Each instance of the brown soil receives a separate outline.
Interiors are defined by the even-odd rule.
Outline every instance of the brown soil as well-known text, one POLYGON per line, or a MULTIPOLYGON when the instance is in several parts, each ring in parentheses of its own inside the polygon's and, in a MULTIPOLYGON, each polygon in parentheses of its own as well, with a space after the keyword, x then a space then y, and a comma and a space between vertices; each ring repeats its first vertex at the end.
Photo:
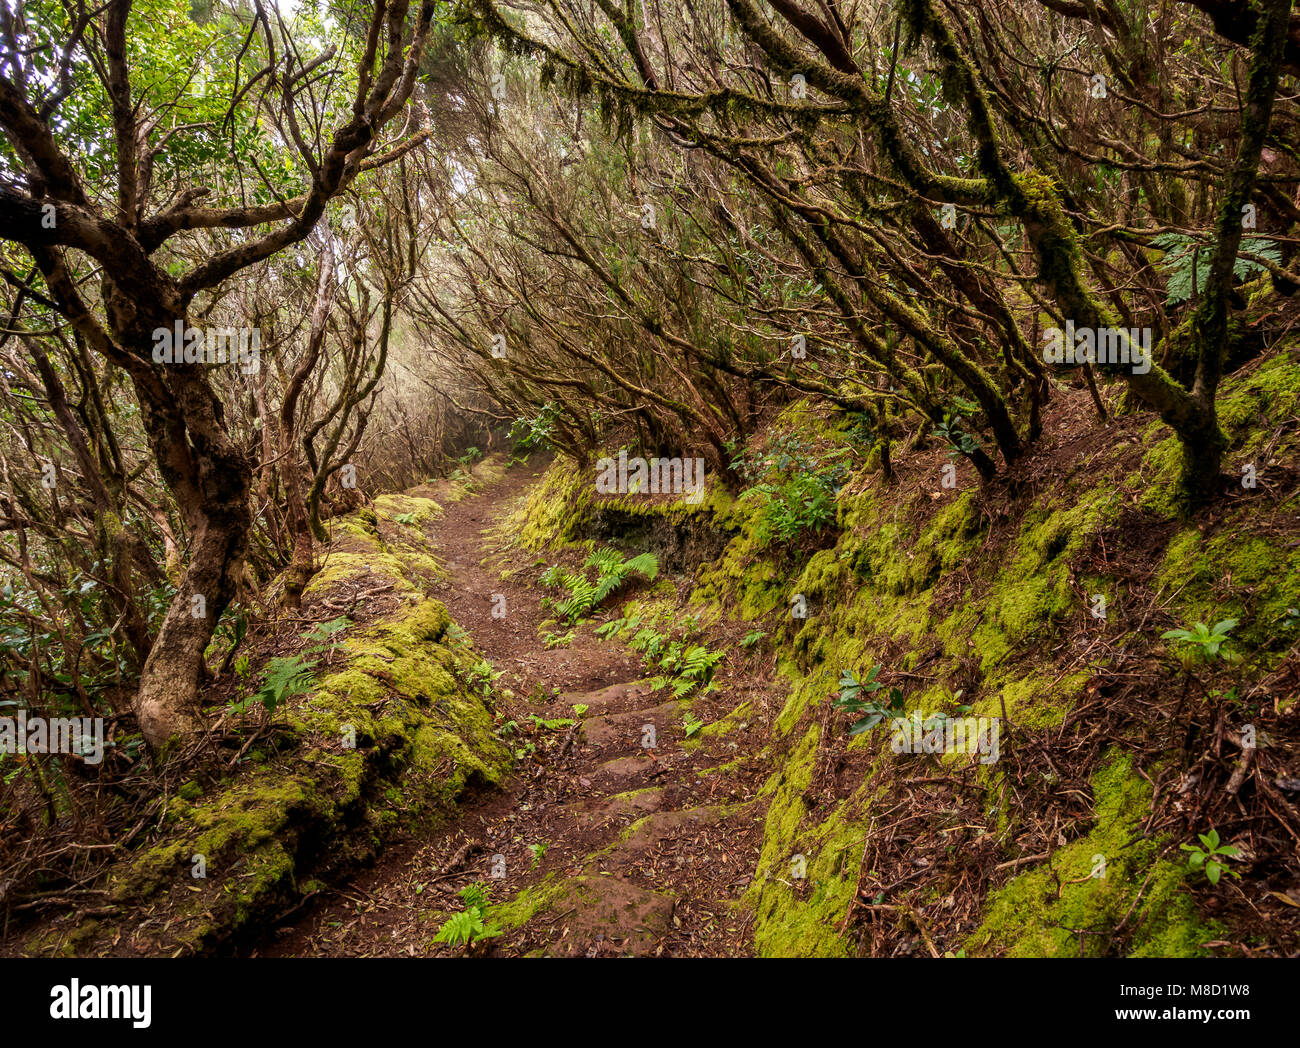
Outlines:
POLYGON ((448 572, 438 594, 481 655, 503 674, 496 683, 500 722, 520 725, 503 737, 524 754, 506 791, 469 802, 455 821, 434 833, 397 842, 376 865, 344 885, 314 898, 307 908, 241 952, 266 956, 423 956, 462 953, 432 941, 444 918, 462 908, 456 892, 477 880, 491 885, 493 903, 507 903, 522 889, 542 884, 545 902, 529 920, 474 950, 499 955, 741 955, 753 953, 747 916, 735 905, 750 881, 760 841, 762 809, 755 797, 763 772, 755 757, 773 710, 770 666, 720 667, 719 689, 691 704, 692 715, 708 723, 754 697, 755 717, 737 731, 684 744, 683 705, 648 687, 637 654, 593 635, 594 623, 579 627, 570 646, 546 650, 538 626, 549 617, 536 581, 544 566, 524 563, 499 526, 541 471, 517 466, 489 488, 445 507, 447 514, 428 529, 448 572), (577 721, 573 727, 536 726, 531 716, 577 721), (492 617, 497 594, 505 596, 505 616, 492 617), (657 747, 642 746, 649 725, 654 724, 657 747), (581 719, 572 707, 588 706, 581 719))

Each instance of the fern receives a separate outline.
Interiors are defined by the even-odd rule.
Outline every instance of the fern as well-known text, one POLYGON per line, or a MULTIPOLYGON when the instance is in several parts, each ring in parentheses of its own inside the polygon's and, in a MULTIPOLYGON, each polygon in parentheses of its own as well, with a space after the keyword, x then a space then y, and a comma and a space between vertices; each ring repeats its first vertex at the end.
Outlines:
POLYGON ((557 564, 552 566, 540 577, 543 584, 550 586, 562 585, 568 592, 567 598, 548 599, 547 603, 571 623, 583 617, 605 601, 633 574, 638 574, 652 581, 658 574, 658 561, 654 555, 647 552, 625 561, 616 550, 606 548, 592 553, 583 565, 583 571, 576 573, 564 573, 557 564), (584 573, 593 567, 597 575, 594 581, 584 573))
POLYGON ((461 890, 460 897, 468 909, 474 909, 485 911, 490 899, 488 888, 477 882, 461 890))
POLYGON ((658 559, 651 553, 645 552, 625 562, 622 567, 628 575, 633 573, 642 575, 648 581, 655 581, 659 568, 658 559))
POLYGON ((722 658, 723 652, 711 652, 699 645, 694 645, 687 649, 683 657, 679 675, 701 683, 706 683, 712 676, 714 668, 722 658))
POLYGON ((319 661, 304 657, 332 650, 335 635, 353 624, 345 615, 317 625, 299 636, 311 643, 300 654, 287 657, 273 657, 268 661, 261 686, 253 695, 231 704, 230 710, 242 714, 253 704, 261 703, 270 715, 290 697, 311 692, 317 684, 315 670, 319 661))
MULTIPOLYGON (((1213 245, 1199 244, 1191 237, 1180 233, 1166 233, 1152 239, 1152 246, 1166 253, 1157 266, 1167 275, 1167 305, 1173 306, 1187 301, 1203 292, 1213 258, 1213 245)), ((1281 254, 1275 242, 1265 237, 1249 236, 1242 239, 1239 256, 1234 260, 1233 273, 1235 280, 1245 281, 1268 268, 1256 259, 1263 259, 1276 264, 1281 262, 1281 254)))
POLYGON ((434 938, 434 942, 442 942, 452 946, 458 946, 469 942, 484 930, 482 918, 475 912, 463 911, 450 917, 440 928, 434 938))
POLYGON ((623 583, 625 576, 617 572, 602 575, 598 578, 593 595, 592 606, 599 605, 623 583))
POLYGON ((317 662, 304 660, 301 656, 297 655, 285 658, 276 657, 269 661, 262 686, 252 699, 260 703, 272 714, 287 698, 312 691, 316 683, 314 671, 317 662))
POLYGON ((487 919, 490 897, 488 889, 481 884, 475 883, 461 890, 459 895, 465 906, 465 910, 452 916, 442 924, 434 938, 434 942, 442 942, 454 947, 464 945, 471 946, 485 939, 500 935, 500 927, 487 919))
POLYGON ((630 645, 633 649, 650 657, 654 657, 658 655, 666 636, 649 627, 642 627, 631 640, 630 645))
POLYGON ((633 647, 643 651, 643 658, 647 666, 655 664, 668 675, 658 675, 650 682, 653 690, 671 687, 674 697, 680 699, 699 687, 706 691, 713 690, 712 678, 716 667, 726 653, 719 651, 711 651, 700 645, 688 645, 681 641, 672 641, 660 652, 660 646, 666 638, 647 628, 639 632, 632 642, 633 647), (643 634, 647 634, 641 645, 637 645, 643 634))
POLYGON ((582 567, 586 568, 595 567, 601 575, 614 571, 622 565, 623 559, 617 551, 607 547, 591 554, 582 567))
POLYGON ((560 602, 555 605, 556 611, 570 621, 574 621, 583 615, 594 606, 597 589, 584 575, 565 575, 564 583, 570 594, 569 598, 560 602))

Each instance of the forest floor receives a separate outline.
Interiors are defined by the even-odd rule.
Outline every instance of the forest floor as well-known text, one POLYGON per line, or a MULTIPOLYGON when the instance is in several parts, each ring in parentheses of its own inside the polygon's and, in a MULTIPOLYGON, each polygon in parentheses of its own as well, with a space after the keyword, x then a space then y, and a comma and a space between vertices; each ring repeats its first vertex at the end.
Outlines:
MULTIPOLYGON (((648 686, 638 656, 623 645, 595 637, 592 624, 577 628, 569 646, 547 649, 538 630, 549 617, 537 581, 545 562, 523 566, 502 524, 541 475, 537 466, 515 466, 495 483, 445 507, 445 516, 425 526, 447 573, 437 593, 478 653, 503 675, 496 682, 500 715, 521 760, 505 791, 471 800, 454 821, 428 836, 397 841, 376 863, 240 952, 264 956, 420 956, 454 952, 433 940, 442 921, 462 907, 455 893, 475 881, 489 884, 503 933, 475 951, 502 955, 746 955, 754 952, 748 916, 736 905, 751 881, 761 838, 763 807, 756 794, 767 772, 757 754, 763 734, 758 722, 722 736, 687 739, 682 715, 687 706, 648 686)), ((691 703, 691 714, 708 722, 736 707, 739 689, 756 699, 754 722, 766 719, 774 704, 771 667, 745 666, 743 683, 721 667, 716 691, 691 703)))

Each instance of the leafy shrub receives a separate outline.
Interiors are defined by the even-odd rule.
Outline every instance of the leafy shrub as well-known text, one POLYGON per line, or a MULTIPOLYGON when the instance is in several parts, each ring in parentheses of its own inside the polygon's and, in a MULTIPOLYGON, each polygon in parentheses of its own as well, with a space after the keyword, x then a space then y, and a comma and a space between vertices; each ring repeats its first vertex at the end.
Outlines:
POLYGON ((974 419, 979 409, 976 403, 955 395, 950 398, 951 408, 945 410, 943 419, 930 434, 944 441, 949 445, 949 457, 959 454, 970 455, 981 449, 982 444, 972 431, 975 427, 974 419))
POLYGON ((860 680, 852 671, 844 671, 839 682, 840 693, 834 703, 835 707, 859 718, 848 729, 851 736, 863 733, 878 725, 887 717, 899 716, 903 711, 905 697, 899 688, 891 688, 888 693, 888 703, 883 705, 874 698, 868 699, 864 695, 873 695, 885 686, 876 680, 880 670, 879 664, 871 668, 864 680, 860 680))
POLYGON ((515 453, 551 448, 551 438, 559 412, 554 403, 545 403, 534 418, 519 417, 514 420, 507 435, 514 444, 515 453))
POLYGON ((818 455, 810 444, 795 435, 782 435, 772 439, 766 452, 739 456, 731 461, 732 468, 753 485, 740 495, 741 501, 758 502, 762 505, 761 530, 767 537, 789 543, 805 533, 818 533, 835 519, 835 495, 848 477, 848 464, 834 459, 846 453, 845 449, 818 455))

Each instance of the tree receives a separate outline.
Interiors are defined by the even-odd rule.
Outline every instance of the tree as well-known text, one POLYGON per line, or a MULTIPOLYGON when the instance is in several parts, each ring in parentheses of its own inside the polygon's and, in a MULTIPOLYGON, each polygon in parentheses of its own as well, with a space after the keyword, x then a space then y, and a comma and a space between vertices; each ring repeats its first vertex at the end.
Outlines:
POLYGON ((102 6, 41 4, 4 21, 0 67, 0 123, 8 144, 8 183, 0 187, 0 238, 24 247, 43 283, 43 294, 91 350, 129 378, 155 462, 183 517, 189 541, 189 560, 144 666, 134 709, 145 737, 154 748, 202 727, 195 700, 204 654, 218 618, 232 597, 248 544, 251 466, 247 449, 232 437, 208 367, 196 361, 170 365, 156 360, 153 351, 170 332, 190 333, 196 302, 217 296, 229 278, 306 238, 330 202, 363 172, 390 162, 424 140, 418 132, 384 150, 380 132, 399 114, 413 91, 434 13, 434 2, 376 4, 362 21, 339 9, 331 26, 314 23, 310 14, 293 23, 256 0, 250 9, 228 8, 202 27, 189 20, 187 6, 168 0, 144 4, 113 0, 102 6), (281 171, 264 168, 257 156, 270 142, 286 160, 281 171), (170 63, 201 72, 182 82, 157 74, 170 63), (344 38, 339 46, 322 46, 327 30, 344 38), (94 147, 99 134, 114 144, 111 153, 94 147))

